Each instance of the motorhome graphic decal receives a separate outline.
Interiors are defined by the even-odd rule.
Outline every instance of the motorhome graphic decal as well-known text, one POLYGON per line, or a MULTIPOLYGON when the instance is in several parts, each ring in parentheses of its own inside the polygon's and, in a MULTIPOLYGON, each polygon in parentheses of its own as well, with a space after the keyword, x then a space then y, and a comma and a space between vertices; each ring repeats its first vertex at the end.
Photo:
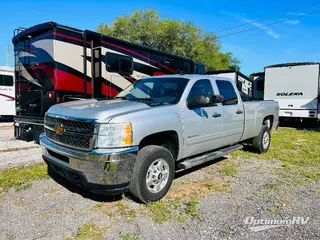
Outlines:
POLYGON ((284 92, 280 93, 277 93, 276 96, 303 96, 303 93, 301 92, 284 92))

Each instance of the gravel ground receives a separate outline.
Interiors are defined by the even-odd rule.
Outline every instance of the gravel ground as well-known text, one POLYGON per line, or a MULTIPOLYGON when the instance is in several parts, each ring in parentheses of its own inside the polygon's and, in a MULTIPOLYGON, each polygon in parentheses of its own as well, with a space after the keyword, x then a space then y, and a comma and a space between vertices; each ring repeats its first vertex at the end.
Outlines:
POLYGON ((21 165, 34 163, 42 161, 41 155, 41 151, 39 146, 33 142, 27 142, 14 139, 14 135, 12 123, 1 123, 0 126, 0 171, 6 168, 21 165))
MULTIPOLYGON (((85 224, 89 223, 103 229, 103 239, 131 239, 124 236, 136 237, 140 239, 320 239, 320 231, 319 227, 320 219, 320 187, 312 183, 295 186, 281 186, 277 189, 265 188, 267 184, 278 183, 279 177, 273 169, 283 167, 281 162, 260 160, 257 158, 243 161, 238 163, 238 174, 234 177, 224 176, 220 179, 232 183, 227 191, 213 191, 204 195, 201 199, 198 209, 202 216, 194 218, 189 218, 184 222, 173 220, 160 224, 155 222, 149 215, 144 213, 140 205, 128 199, 120 200, 113 200, 109 198, 104 198, 105 204, 110 204, 110 214, 120 201, 125 204, 128 209, 135 209, 137 216, 129 219, 120 215, 114 216, 109 215, 104 209, 98 207, 102 199, 71 187, 65 188, 52 179, 34 182, 29 188, 17 192, 12 188, 0 202, 0 239, 63 239, 76 236, 77 231, 85 224), (245 224, 246 217, 254 217, 254 219, 291 219, 295 217, 309 217, 308 223, 301 225, 283 226, 271 229, 255 232, 249 229, 252 225, 245 224)), ((12 152, 0 152, 0 169, 6 167, 5 163, 13 165, 41 161, 39 148, 12 152)), ((192 180, 200 181, 210 176, 214 177, 220 175, 219 170, 228 159, 224 159, 220 162, 208 166, 180 177, 175 182, 180 184, 192 180)), ((20 147, 29 146, 30 143, 25 143, 12 139, 11 130, 3 129, 0 132, 0 146, 7 142, 11 142, 8 146, 20 147)), ((191 184, 189 191, 193 191, 191 184)), ((30 146, 35 146, 32 142, 30 146)))

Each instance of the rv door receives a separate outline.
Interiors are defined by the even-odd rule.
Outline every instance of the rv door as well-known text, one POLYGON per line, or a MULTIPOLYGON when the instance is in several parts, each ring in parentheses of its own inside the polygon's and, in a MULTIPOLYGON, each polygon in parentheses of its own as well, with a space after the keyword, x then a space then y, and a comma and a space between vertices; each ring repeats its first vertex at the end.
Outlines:
POLYGON ((92 98, 99 98, 103 97, 102 92, 102 85, 101 66, 101 47, 95 47, 94 41, 91 41, 91 76, 92 74, 91 79, 92 94, 92 98))

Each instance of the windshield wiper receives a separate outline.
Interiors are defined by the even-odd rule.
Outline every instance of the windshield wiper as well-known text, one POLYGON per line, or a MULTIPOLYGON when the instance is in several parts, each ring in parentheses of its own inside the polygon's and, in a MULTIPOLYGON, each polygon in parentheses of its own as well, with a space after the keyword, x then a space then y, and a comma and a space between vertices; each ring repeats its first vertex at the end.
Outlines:
POLYGON ((120 99, 132 101, 156 101, 154 99, 150 98, 128 98, 125 96, 123 97, 115 97, 115 99, 120 99))
POLYGON ((148 101, 156 101, 154 99, 150 98, 137 98, 133 99, 128 99, 131 100, 135 100, 148 101))
POLYGON ((124 97, 114 97, 114 99, 119 99, 128 100, 126 96, 122 96, 124 97))

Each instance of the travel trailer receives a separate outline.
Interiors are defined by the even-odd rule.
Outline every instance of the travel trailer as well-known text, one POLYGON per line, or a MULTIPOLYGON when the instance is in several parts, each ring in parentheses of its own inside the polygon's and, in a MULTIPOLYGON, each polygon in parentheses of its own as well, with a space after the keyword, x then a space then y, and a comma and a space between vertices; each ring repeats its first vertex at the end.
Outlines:
POLYGON ((273 65, 265 67, 265 79, 264 100, 275 100, 279 102, 280 111, 279 114, 280 118, 294 118, 300 121, 315 124, 320 117, 320 94, 319 73, 320 63, 316 62, 303 62, 299 63, 289 63, 273 65))
POLYGON ((175 55, 144 46, 128 42, 87 30, 83 31, 51 22, 27 28, 20 28, 15 30, 13 40, 15 55, 15 73, 16 81, 17 113, 15 119, 15 138, 38 141, 39 135, 43 130, 43 121, 45 113, 52 105, 73 100, 89 98, 111 98, 115 96, 122 90, 139 79, 149 76, 153 76, 178 73, 205 73, 204 65, 196 62, 191 59, 175 55))
POLYGON ((235 83, 239 91, 244 93, 250 97, 250 98, 254 97, 252 95, 252 80, 248 77, 242 73, 238 71, 232 70, 224 70, 220 71, 210 71, 206 73, 209 75, 224 77, 234 80, 235 83))
POLYGON ((14 116, 16 112, 15 107, 15 89, 14 72, 13 68, 7 67, 1 67, 0 65, 0 119, 3 117, 10 117, 14 116))
POLYGON ((263 72, 258 72, 250 75, 250 77, 253 81, 253 98, 257 100, 263 100, 264 98, 264 91, 265 77, 265 73, 263 72))

